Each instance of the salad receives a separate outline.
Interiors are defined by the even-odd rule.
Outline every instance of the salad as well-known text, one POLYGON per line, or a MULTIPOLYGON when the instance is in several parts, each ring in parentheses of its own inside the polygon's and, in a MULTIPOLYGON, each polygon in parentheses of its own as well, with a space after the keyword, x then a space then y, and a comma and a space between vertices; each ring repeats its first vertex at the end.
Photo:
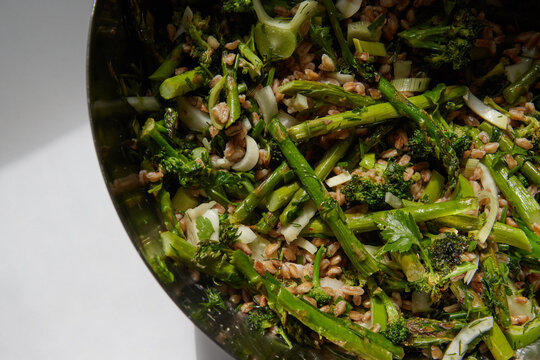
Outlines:
POLYGON ((208 308, 235 308, 248 319, 254 331, 273 333, 291 348, 296 343, 329 349, 338 357, 378 360, 413 356, 431 359, 510 359, 540 337, 538 298, 540 283, 540 168, 539 59, 540 33, 529 30, 526 25, 500 25, 473 1, 390 0, 266 0, 167 2, 167 16, 157 20, 145 6, 132 0, 129 15, 147 52, 151 71, 139 77, 114 74, 127 103, 137 111, 130 146, 140 161, 139 181, 153 197, 161 213, 160 246, 150 263, 163 282, 174 282, 177 270, 186 266, 195 282, 204 274, 219 286, 207 289, 208 308))

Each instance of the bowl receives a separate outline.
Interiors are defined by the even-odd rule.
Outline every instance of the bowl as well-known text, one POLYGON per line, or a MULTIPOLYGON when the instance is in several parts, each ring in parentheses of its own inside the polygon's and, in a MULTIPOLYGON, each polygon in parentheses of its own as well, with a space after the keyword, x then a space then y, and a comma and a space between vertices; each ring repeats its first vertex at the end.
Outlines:
MULTIPOLYGON (((188 269, 184 268, 174 272, 175 281, 171 283, 161 275, 154 258, 161 250, 159 234, 162 224, 154 197, 147 192, 139 180, 139 164, 133 150, 133 121, 138 114, 122 97, 117 90, 118 73, 138 73, 142 78, 150 74, 147 51, 141 39, 129 24, 127 14, 139 5, 138 0, 97 0, 94 5, 89 34, 87 66, 87 87, 89 111, 95 146, 103 175, 113 203, 129 237, 145 264, 168 295, 199 329, 231 355, 240 359, 332 359, 336 357, 326 350, 318 350, 297 345, 290 349, 273 335, 263 335, 250 329, 246 316, 237 312, 232 304, 228 304, 226 311, 207 311, 201 303, 205 301, 205 290, 212 281, 204 278, 196 282, 191 278, 188 269)), ((509 13, 495 8, 494 16, 517 24, 518 20, 509 13)), ((152 1, 152 9, 170 10, 170 1, 152 1)), ((155 21, 160 22, 159 14, 154 15, 155 21)), ((531 18, 529 23, 534 24, 536 20, 531 18)))
POLYGON ((156 271, 155 256, 162 250, 158 232, 161 228, 161 219, 153 196, 147 192, 139 180, 139 164, 131 148, 134 135, 132 125, 134 119, 138 114, 117 92, 117 74, 133 72, 132 64, 145 66, 145 50, 139 39, 129 26, 126 15, 135 2, 126 0, 97 0, 94 6, 89 36, 87 66, 87 87, 89 111, 95 146, 103 175, 113 203, 129 237, 146 265, 167 294, 198 328, 235 358, 271 359, 330 359, 329 354, 297 345, 292 350, 274 336, 260 334, 251 330, 245 316, 238 313, 233 305, 227 303, 227 310, 218 311, 207 311, 201 304, 205 299, 205 289, 212 283, 208 278, 194 283, 187 268, 174 273, 175 281, 171 284, 156 271))

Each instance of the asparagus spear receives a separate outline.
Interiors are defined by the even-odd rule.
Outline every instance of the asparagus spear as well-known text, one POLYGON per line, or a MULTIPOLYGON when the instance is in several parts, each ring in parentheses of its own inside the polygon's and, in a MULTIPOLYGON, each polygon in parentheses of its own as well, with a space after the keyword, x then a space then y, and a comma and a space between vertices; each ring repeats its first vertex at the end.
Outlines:
POLYGON ((309 164, 289 137, 284 126, 277 119, 273 119, 269 126, 269 131, 272 136, 277 142, 283 154, 317 207, 321 217, 329 227, 338 240, 341 246, 355 268, 364 276, 368 276, 375 272, 379 269, 376 261, 363 245, 346 225, 343 212, 339 204, 329 196, 324 186, 318 178, 309 164))
POLYGON ((165 256, 166 256, 181 264, 187 265, 217 279, 224 281, 235 287, 240 287, 244 282, 244 277, 234 266, 227 261, 223 261, 223 256, 206 257, 207 261, 202 265, 195 260, 198 248, 172 232, 163 232, 161 235, 162 244, 165 256))
MULTIPOLYGON (((514 155, 520 169, 520 172, 531 182, 536 185, 540 185, 540 172, 533 163, 529 161, 522 155, 514 155)), ((499 138, 500 149, 504 152, 511 152, 515 145, 514 143, 507 134, 503 133, 499 138)), ((481 130, 486 131, 491 137, 493 133, 493 126, 487 122, 483 122, 478 128, 481 130)))
POLYGON ((483 280, 486 285, 483 295, 489 299, 492 307, 499 323, 506 328, 511 324, 506 291, 507 287, 505 276, 500 269, 497 258, 492 246, 491 245, 488 254, 483 260, 482 263, 484 271, 484 278, 483 280))
MULTIPOLYGON (((475 209, 479 206, 476 198, 465 198, 458 200, 454 200, 446 202, 428 204, 416 207, 403 208, 399 210, 411 215, 416 222, 422 222, 435 219, 446 216, 458 214, 475 209)), ((365 214, 345 214, 347 226, 355 233, 359 233, 371 231, 378 229, 377 224, 380 220, 385 218, 389 212, 392 213, 398 210, 387 210, 365 214)), ((309 234, 313 235, 317 234, 328 235, 332 234, 331 229, 319 219, 314 219, 305 228, 303 234, 307 235, 309 234)))
MULTIPOLYGON (((296 141, 304 141, 310 138, 326 134, 334 130, 340 129, 344 129, 361 126, 367 126, 385 122, 391 119, 401 118, 402 114, 390 103, 381 103, 365 107, 359 111, 355 110, 349 111, 312 120, 306 121, 298 125, 293 126, 288 129, 289 135, 296 141)), ((445 89, 439 102, 445 102, 455 100, 462 97, 466 92, 467 88, 460 86, 450 86, 445 89)), ((419 108, 428 108, 434 105, 433 101, 425 94, 408 98, 410 103, 419 108)))
POLYGON ((164 80, 160 87, 160 93, 163 98, 167 100, 183 95, 189 92, 197 89, 203 85, 206 80, 207 73, 200 67, 196 68, 179 75, 164 80))
POLYGON ((501 162, 494 164, 494 155, 488 154, 481 160, 488 168, 496 184, 506 198, 511 203, 513 208, 524 222, 530 227, 535 223, 540 223, 540 205, 528 191, 516 176, 510 176, 510 170, 501 162))
POLYGON ((265 212, 255 226, 255 230, 259 233, 264 234, 268 234, 272 228, 273 229, 276 226, 279 221, 279 215, 273 212, 265 212))
POLYGON ((276 168, 268 178, 264 181, 252 192, 248 195, 236 209, 229 219, 232 224, 239 223, 249 217, 260 202, 267 195, 283 180, 285 174, 289 172, 289 167, 285 161, 281 165, 276 168))
POLYGON ((299 80, 295 80, 282 85, 278 90, 282 93, 288 95, 295 95, 299 93, 308 97, 321 101, 349 108, 362 107, 376 104, 378 102, 369 96, 364 96, 344 90, 343 88, 339 86, 312 81, 299 80))
POLYGON ((185 236, 178 220, 174 212, 169 192, 163 189, 161 189, 158 194, 159 198, 159 202, 164 224, 168 231, 169 231, 180 237, 185 238, 185 236))
MULTIPOLYGON (((322 180, 328 176, 337 163, 345 154, 355 137, 350 136, 348 138, 338 142, 331 147, 323 156, 316 166, 314 170, 317 177, 322 180)), ((284 186, 276 190, 269 198, 267 207, 269 211, 274 212, 282 207, 294 198, 298 199, 306 194, 298 181, 284 186), (297 196, 297 193, 301 193, 302 194, 297 196)))
MULTIPOLYGON (((332 149, 324 156, 328 159, 323 158, 315 169, 315 173, 318 179, 323 180, 329 175, 335 165, 343 156, 352 143, 354 137, 350 136, 348 138, 334 145, 332 149)), ((281 214, 280 219, 282 225, 287 225, 301 214, 303 210, 305 202, 309 200, 309 195, 303 188, 299 188, 294 195, 281 214)))
POLYGON ((320 311, 308 303, 293 295, 280 284, 272 275, 268 274, 263 278, 254 270, 250 257, 237 250, 232 257, 232 262, 246 277, 251 287, 260 291, 266 289, 270 305, 276 312, 289 314, 317 333, 347 350, 367 360, 391 360, 394 356, 401 359, 404 355, 403 349, 394 345, 381 335, 364 328, 358 329, 349 321, 331 316, 320 311))
POLYGON ((165 80, 173 74, 174 74, 176 68, 180 65, 182 53, 182 48, 184 44, 180 44, 172 50, 168 57, 164 60, 158 68, 149 77, 150 80, 161 81, 165 80))
POLYGON ((513 104, 521 95, 525 94, 532 85, 539 79, 540 75, 540 60, 536 60, 528 71, 526 72, 518 79, 503 90, 503 95, 506 100, 509 104, 513 104))

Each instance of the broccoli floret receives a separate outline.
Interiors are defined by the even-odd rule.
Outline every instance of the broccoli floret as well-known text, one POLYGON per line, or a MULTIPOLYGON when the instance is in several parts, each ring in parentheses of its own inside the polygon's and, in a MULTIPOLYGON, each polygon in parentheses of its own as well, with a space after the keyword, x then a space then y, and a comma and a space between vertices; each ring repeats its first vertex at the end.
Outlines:
POLYGON ((414 182, 413 180, 404 181, 403 174, 406 168, 403 166, 398 165, 394 162, 390 161, 387 166, 383 174, 385 181, 385 185, 386 191, 391 193, 398 198, 403 199, 412 200, 412 196, 410 192, 410 188, 414 182))
POLYGON ((404 317, 399 317, 393 321, 389 322, 386 329, 381 331, 381 334, 391 341, 395 345, 399 346, 403 346, 406 341, 410 336, 410 332, 406 325, 407 321, 404 317))
POLYGON ((218 171, 213 174, 212 188, 217 190, 222 188, 228 196, 233 199, 242 199, 246 197, 246 193, 250 191, 253 187, 252 182, 254 180, 254 176, 252 172, 238 172, 218 171))
POLYGON ((168 154, 162 153, 161 157, 160 166, 167 173, 176 175, 178 179, 180 186, 185 187, 189 187, 195 185, 201 185, 207 180, 211 172, 211 165, 209 164, 208 153, 205 156, 199 157, 196 151, 192 151, 190 157, 184 156, 180 156, 180 151, 178 157, 168 156, 168 154))
POLYGON ((430 251, 432 258, 432 263, 434 270, 439 271, 443 273, 447 273, 454 269, 458 265, 462 263, 461 256, 468 248, 471 240, 467 237, 456 234, 452 232, 445 232, 442 237, 439 237, 433 240, 431 246, 430 251))
MULTIPOLYGON (((427 160, 436 157, 435 154, 434 149, 426 134, 417 128, 409 139, 409 148, 412 158, 416 160, 427 160)), ((472 138, 467 134, 460 136, 451 132, 447 132, 443 133, 449 138, 452 147, 458 157, 461 157, 466 150, 469 150, 472 144, 472 138)))
POLYGON ((310 292, 306 295, 312 298, 317 302, 318 306, 321 306, 329 304, 333 299, 334 298, 327 293, 322 288, 318 287, 314 287, 309 291, 310 292))
POLYGON ((387 208, 388 206, 385 201, 386 190, 384 184, 376 182, 370 179, 354 175, 352 178, 341 190, 347 201, 352 202, 359 202, 368 204, 369 208, 373 210, 379 210, 387 208))
POLYGON ((225 0, 222 7, 223 11, 227 12, 231 12, 240 13, 247 12, 253 10, 252 0, 225 0))
POLYGON ((277 143, 274 139, 270 139, 266 144, 266 148, 269 154, 270 158, 270 166, 271 168, 279 166, 279 164, 285 160, 285 158, 279 147, 277 143))
POLYGON ((220 242, 226 245, 231 245, 239 240, 238 228, 231 224, 229 220, 228 215, 225 214, 220 216, 220 225, 219 234, 220 242))
POLYGON ((397 34, 402 38, 413 48, 429 50, 429 54, 424 58, 428 63, 437 68, 444 64, 452 64, 453 69, 459 69, 466 65, 470 60, 469 52, 482 27, 481 22, 472 15, 470 10, 463 9, 456 12, 452 25, 444 25, 424 27, 415 27, 397 34))
POLYGON ((270 307, 266 306, 262 307, 258 307, 251 312, 248 318, 248 320, 253 329, 259 332, 265 334, 266 330, 270 328, 279 325, 280 321, 277 315, 270 307))
POLYGON ((470 148, 472 144, 472 138, 468 135, 466 134, 460 137, 455 134, 451 133, 447 136, 450 138, 452 147, 453 147, 458 157, 462 157, 464 152, 470 149, 470 148))
POLYGON ((385 201, 385 196, 388 191, 400 199, 412 199, 410 192, 410 188, 413 182, 412 180, 404 181, 403 174, 405 167, 389 162, 386 169, 383 174, 384 182, 379 183, 373 180, 355 175, 341 190, 348 202, 359 202, 366 203, 373 210, 381 210, 388 209, 389 205, 385 201))
POLYGON ((427 138, 426 133, 418 129, 417 128, 409 138, 409 149, 411 153, 412 158, 416 160, 426 160, 431 157, 432 157, 434 153, 433 148, 427 138))

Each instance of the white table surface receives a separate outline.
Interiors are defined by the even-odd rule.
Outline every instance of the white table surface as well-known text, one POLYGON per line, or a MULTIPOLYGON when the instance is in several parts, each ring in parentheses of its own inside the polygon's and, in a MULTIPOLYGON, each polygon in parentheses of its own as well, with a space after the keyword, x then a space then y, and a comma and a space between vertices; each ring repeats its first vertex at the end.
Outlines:
POLYGON ((223 359, 228 358, 203 336, 195 332, 194 327, 162 290, 148 271, 126 235, 109 198, 98 166, 89 126, 86 104, 85 77, 86 39, 92 2, 87 0, 0 0, 0 288, 0 359, 223 359))

